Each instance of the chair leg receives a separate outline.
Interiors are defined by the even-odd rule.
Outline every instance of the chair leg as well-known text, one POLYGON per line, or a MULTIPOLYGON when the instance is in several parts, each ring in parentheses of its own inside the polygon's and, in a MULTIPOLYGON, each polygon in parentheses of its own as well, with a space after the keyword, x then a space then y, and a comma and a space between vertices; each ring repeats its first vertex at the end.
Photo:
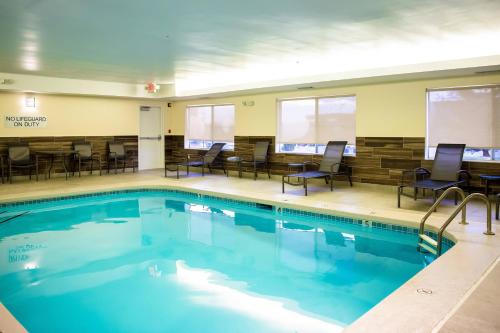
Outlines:
POLYGON ((397 193, 397 207, 400 208, 401 199, 401 195, 403 188, 402 186, 398 186, 397 193))
POLYGON ((79 157, 78 164, 78 172, 80 178, 81 176, 81 160, 79 157))
MULTIPOLYGON (((437 192, 438 192, 437 190, 433 190, 433 202, 434 204, 437 200, 437 192)), ((437 211, 437 207, 434 211, 435 212, 437 211)))
POLYGON ((268 179, 272 178, 271 177, 270 171, 270 167, 268 163, 266 161, 266 167, 268 175, 268 179))
POLYGON ((93 161, 95 160, 91 159, 90 171, 90 175, 94 174, 93 173, 93 161))
POLYGON ((123 165, 122 172, 125 173, 126 169, 126 159, 123 159, 123 165))
POLYGON ((333 177, 330 177, 329 181, 330 183, 330 190, 333 191, 333 177))
POLYGON ((498 197, 496 203, 496 220, 499 220, 499 216, 500 204, 500 197, 498 197))
POLYGON ((9 181, 11 185, 12 183, 12 166, 9 160, 9 181))
POLYGON ((99 157, 98 161, 99 169, 99 176, 102 176, 102 165, 100 157, 99 157))
POLYGON ((351 188, 353 186, 352 181, 350 174, 347 175, 350 186, 351 188))
POLYGON ((307 178, 303 178, 304 183, 305 195, 306 196, 308 195, 307 182, 307 178))
POLYGON ((414 200, 416 201, 417 200, 418 192, 418 188, 415 187, 414 190, 414 200))
POLYGON ((284 178, 285 180, 285 175, 282 175, 282 193, 285 193, 285 183, 284 178))
POLYGON ((458 203, 458 194, 456 191, 454 194, 454 202, 456 206, 458 203))

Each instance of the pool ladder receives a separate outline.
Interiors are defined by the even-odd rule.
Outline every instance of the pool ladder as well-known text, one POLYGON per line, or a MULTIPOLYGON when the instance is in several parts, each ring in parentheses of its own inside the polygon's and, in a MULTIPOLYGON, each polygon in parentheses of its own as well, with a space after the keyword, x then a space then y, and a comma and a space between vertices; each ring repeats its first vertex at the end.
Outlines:
POLYGON ((460 224, 466 225, 466 207, 467 203, 474 199, 481 199, 486 205, 486 223, 487 227, 484 233, 486 235, 496 235, 492 232, 491 221, 491 203, 486 195, 479 193, 473 193, 466 197, 464 191, 457 187, 451 187, 446 190, 431 207, 421 221, 419 229, 419 235, 417 250, 420 251, 423 249, 433 254, 437 257, 441 255, 442 247, 443 234, 445 230, 452 221, 458 214, 460 211, 462 214, 460 224), (425 223, 432 213, 435 212, 442 202, 449 194, 454 192, 461 197, 461 202, 440 228, 437 234, 437 240, 425 234, 425 223))

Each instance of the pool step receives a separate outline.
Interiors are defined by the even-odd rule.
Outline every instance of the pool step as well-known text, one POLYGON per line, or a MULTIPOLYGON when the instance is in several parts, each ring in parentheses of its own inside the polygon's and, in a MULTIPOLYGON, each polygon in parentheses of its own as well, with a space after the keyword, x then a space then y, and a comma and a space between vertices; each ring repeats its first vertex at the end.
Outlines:
POLYGON ((439 254, 438 253, 438 242, 429 236, 423 233, 418 235, 419 237, 418 248, 420 249, 421 248, 435 255, 439 254))
POLYGON ((437 255, 437 250, 428 245, 424 243, 419 243, 419 246, 429 252, 435 255, 437 255))
POLYGON ((422 240, 435 247, 437 247, 438 244, 437 241, 432 238, 431 237, 424 234, 419 234, 419 236, 422 240))

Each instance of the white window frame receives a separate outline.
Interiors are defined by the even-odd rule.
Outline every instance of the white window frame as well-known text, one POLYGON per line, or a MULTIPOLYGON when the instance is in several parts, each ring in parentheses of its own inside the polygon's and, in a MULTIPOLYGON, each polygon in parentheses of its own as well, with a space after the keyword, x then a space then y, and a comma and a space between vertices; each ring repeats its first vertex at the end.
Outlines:
MULTIPOLYGON (((187 138, 186 133, 189 133, 187 126, 189 126, 188 117, 189 108, 198 107, 211 107, 211 132, 213 137, 214 127, 214 108, 221 106, 233 106, 235 115, 236 117, 236 108, 235 104, 231 103, 224 103, 222 104, 205 104, 187 105, 185 112, 185 126, 184 145, 184 149, 201 150, 209 150, 211 146, 215 141, 212 136, 212 140, 203 140, 203 147, 191 147, 189 143, 191 141, 196 141, 193 139, 187 138)), ((223 149, 227 151, 234 151, 234 135, 231 142, 227 142, 223 149)), ((235 118, 234 116, 233 122, 233 126, 235 126, 235 118)))
MULTIPOLYGON (((487 84, 483 85, 459 86, 454 87, 434 88, 427 88, 425 96, 426 100, 426 125, 425 148, 425 160, 433 160, 435 155, 435 149, 438 147, 429 147, 429 93, 438 91, 461 90, 470 89, 493 88, 500 88, 500 84, 487 84)), ((464 153, 463 161, 474 162, 500 163, 500 147, 466 147, 464 153), (472 151, 475 150, 489 150, 490 159, 474 159, 468 158, 467 153, 468 151, 472 151)))
MULTIPOLYGON (((286 101, 307 100, 315 99, 315 118, 317 121, 319 109, 319 99, 339 98, 346 97, 355 97, 356 101, 356 113, 357 111, 357 98, 356 94, 347 94, 345 95, 335 95, 319 96, 315 96, 292 98, 287 98, 277 99, 277 121, 276 119, 277 125, 275 149, 276 153, 281 154, 309 155, 322 155, 321 146, 326 146, 326 142, 321 144, 315 143, 301 143, 301 145, 314 145, 314 153, 305 152, 287 151, 282 151, 280 146, 289 143, 277 142, 280 137, 280 123, 282 110, 281 108, 282 102, 286 101)), ((352 145, 348 144, 345 149, 344 156, 356 156, 356 145, 355 143, 352 145)), ((315 120, 315 135, 317 138, 317 126, 318 122, 315 120)))

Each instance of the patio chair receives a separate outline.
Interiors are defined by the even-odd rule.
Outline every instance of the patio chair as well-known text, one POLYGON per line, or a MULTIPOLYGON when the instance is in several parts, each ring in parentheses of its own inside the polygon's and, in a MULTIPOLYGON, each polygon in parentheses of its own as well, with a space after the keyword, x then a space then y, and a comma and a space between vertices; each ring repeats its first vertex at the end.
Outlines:
MULTIPOLYGON (((99 175, 102 175, 101 165, 102 166, 100 154, 92 151, 92 147, 90 143, 74 143, 73 148, 76 152, 73 159, 74 163, 78 163, 78 174, 80 178, 81 175, 82 164, 86 163, 90 163, 90 173, 92 176, 94 162, 98 163, 99 169, 99 175)), ((76 166, 73 169, 73 175, 76 166)))
POLYGON ((12 175, 13 169, 28 169, 29 174, 29 178, 31 181, 32 172, 35 168, 35 175, 38 182, 38 163, 36 157, 31 154, 30 149, 28 144, 16 144, 8 146, 8 168, 9 172, 8 176, 9 178, 9 182, 12 183, 12 175))
MULTIPOLYGON (((400 208, 401 195, 405 195, 403 190, 406 186, 414 189, 413 196, 414 200, 417 200, 418 193, 418 189, 422 189, 424 196, 427 189, 433 191, 433 200, 436 201, 438 196, 438 192, 445 190, 450 187, 468 184, 471 177, 467 171, 461 169, 462 161, 465 148, 465 144, 439 144, 437 148, 431 172, 424 168, 417 168, 413 170, 407 170, 403 171, 398 189, 398 208, 400 208)), ((455 194, 455 205, 458 199, 455 194)))
MULTIPOLYGON (((282 193, 285 193, 285 183, 294 186, 303 186, 307 197, 308 192, 307 185, 307 180, 315 178, 324 178, 326 183, 330 182, 330 190, 333 191, 333 177, 341 175, 346 176, 349 182, 350 186, 352 186, 352 181, 350 175, 351 174, 350 169, 347 165, 342 162, 344 151, 348 141, 330 141, 327 145, 321 162, 317 171, 307 171, 291 174, 282 175, 282 193), (293 177, 299 179, 295 183, 289 180, 293 177)), ((306 162, 305 165, 314 164, 318 165, 318 163, 310 162, 306 162)))
POLYGON ((115 174, 117 173, 118 163, 121 163, 123 171, 124 173, 127 166, 127 163, 131 161, 133 172, 135 172, 136 162, 137 164, 137 158, 130 152, 126 151, 123 143, 108 143, 107 169, 107 173, 109 174, 111 162, 114 164, 115 174))
MULTIPOLYGON (((217 158, 221 152, 225 144, 226 143, 214 143, 206 153, 202 155, 198 155, 194 156, 188 153, 186 161, 178 163, 165 162, 165 177, 167 177, 167 172, 169 171, 176 172, 177 179, 179 179, 179 168, 185 166, 187 175, 189 175, 190 167, 201 167, 202 171, 202 177, 205 173, 205 167, 209 168, 209 172, 212 172, 212 168, 217 166, 217 158)), ((224 174, 227 171, 223 168, 224 174)))
MULTIPOLYGON (((233 161, 237 163, 239 176, 241 178, 242 173, 244 166, 251 166, 254 174, 254 180, 256 180, 258 175, 258 171, 259 167, 263 167, 267 172, 269 180, 270 178, 270 166, 268 160, 268 154, 269 142, 265 141, 261 142, 256 142, 253 153, 253 160, 244 160, 237 157, 233 157, 233 159, 228 158, 229 161, 233 161)), ((225 174, 229 176, 229 171, 225 174)))

